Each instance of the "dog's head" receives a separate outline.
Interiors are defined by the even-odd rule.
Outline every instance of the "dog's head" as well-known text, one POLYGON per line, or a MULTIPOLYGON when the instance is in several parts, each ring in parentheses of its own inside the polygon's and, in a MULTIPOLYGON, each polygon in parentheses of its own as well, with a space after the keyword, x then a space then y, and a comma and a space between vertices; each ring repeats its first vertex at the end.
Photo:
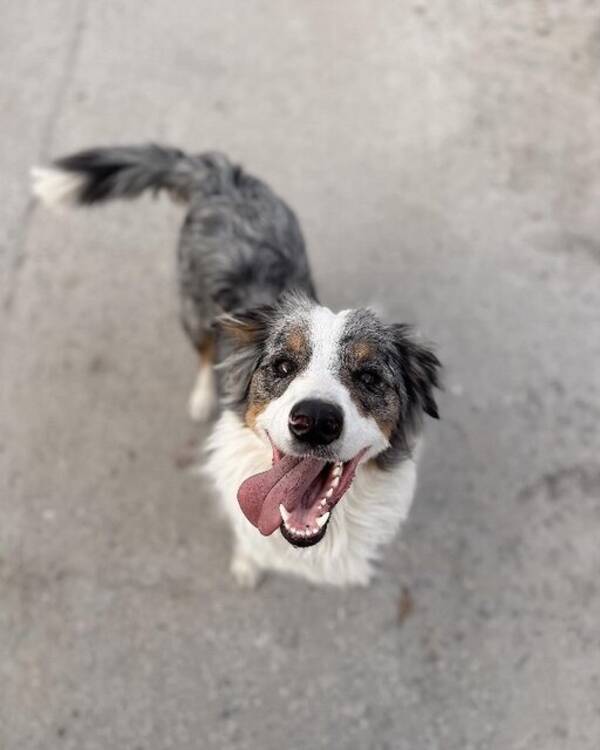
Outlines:
POLYGON ((414 338, 407 326, 383 324, 370 310, 347 310, 336 314, 302 295, 290 294, 277 305, 221 318, 220 324, 233 348, 221 366, 225 399, 239 411, 247 426, 272 445, 273 465, 270 471, 248 478, 239 489, 238 498, 245 516, 266 536, 280 528, 285 539, 297 547, 313 546, 325 536, 329 515, 348 489, 360 463, 374 459, 382 469, 411 451, 424 414, 438 418, 434 395, 440 364, 434 353, 414 338))

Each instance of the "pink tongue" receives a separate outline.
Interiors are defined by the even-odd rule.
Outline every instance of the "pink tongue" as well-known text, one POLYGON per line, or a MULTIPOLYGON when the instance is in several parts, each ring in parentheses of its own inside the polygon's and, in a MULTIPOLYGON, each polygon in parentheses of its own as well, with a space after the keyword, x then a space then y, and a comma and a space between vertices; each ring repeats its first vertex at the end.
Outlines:
POLYGON ((282 521, 278 505, 282 504, 291 512, 303 499, 311 485, 325 466, 325 462, 314 458, 300 458, 286 455, 269 470, 251 477, 242 483, 238 491, 238 500, 241 508, 247 518, 264 535, 271 535, 279 526, 282 521))

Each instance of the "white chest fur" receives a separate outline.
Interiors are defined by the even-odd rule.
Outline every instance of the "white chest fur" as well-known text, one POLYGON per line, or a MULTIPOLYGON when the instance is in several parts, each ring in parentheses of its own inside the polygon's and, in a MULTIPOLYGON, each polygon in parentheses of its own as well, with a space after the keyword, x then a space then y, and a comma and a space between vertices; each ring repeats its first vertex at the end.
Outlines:
POLYGON ((416 486, 416 463, 406 459, 391 470, 382 471, 370 463, 359 467, 352 485, 333 512, 326 535, 316 546, 303 549, 294 548, 278 532, 266 537, 247 521, 238 505, 237 492, 240 485, 249 476, 269 469, 271 465, 271 449, 231 411, 225 411, 216 424, 208 443, 209 458, 205 469, 218 489, 220 506, 231 522, 235 539, 233 571, 243 569, 247 584, 262 570, 276 570, 300 576, 313 582, 339 585, 368 583, 372 574, 372 563, 378 556, 380 547, 391 540, 408 514, 416 486))

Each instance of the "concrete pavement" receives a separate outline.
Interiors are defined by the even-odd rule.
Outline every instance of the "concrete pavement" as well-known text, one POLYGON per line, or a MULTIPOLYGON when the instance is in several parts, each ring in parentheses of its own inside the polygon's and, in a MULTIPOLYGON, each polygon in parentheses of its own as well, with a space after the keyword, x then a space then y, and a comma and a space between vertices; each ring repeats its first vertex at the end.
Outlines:
POLYGON ((591 2, 316 2, 148 0, 144 3, 25 0, 5 6, 0 31, 1 170, 0 241, 0 741, 1 750, 210 749, 597 750, 600 733, 600 203, 600 10, 591 2), (82 146, 151 140, 192 148, 225 150, 283 193, 301 216, 322 298, 334 307, 375 303, 393 320, 413 321, 435 342, 447 367, 441 424, 431 424, 416 505, 402 537, 388 549, 377 582, 367 590, 331 591, 272 576, 255 593, 237 591, 227 572, 230 538, 211 507, 212 489, 181 467, 191 444, 204 436, 186 421, 185 404, 195 365, 177 324, 173 254, 181 212, 163 199, 56 216, 28 200, 28 166, 82 146))

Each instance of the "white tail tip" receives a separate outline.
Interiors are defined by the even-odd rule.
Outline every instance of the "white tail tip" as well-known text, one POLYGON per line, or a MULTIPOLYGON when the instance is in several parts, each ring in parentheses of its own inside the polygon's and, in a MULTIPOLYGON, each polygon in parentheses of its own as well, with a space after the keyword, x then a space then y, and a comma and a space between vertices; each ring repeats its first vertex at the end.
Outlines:
POLYGON ((85 183, 85 176, 51 167, 32 167, 31 172, 32 190, 34 195, 43 202, 50 206, 69 205, 76 205, 82 189, 85 183))

